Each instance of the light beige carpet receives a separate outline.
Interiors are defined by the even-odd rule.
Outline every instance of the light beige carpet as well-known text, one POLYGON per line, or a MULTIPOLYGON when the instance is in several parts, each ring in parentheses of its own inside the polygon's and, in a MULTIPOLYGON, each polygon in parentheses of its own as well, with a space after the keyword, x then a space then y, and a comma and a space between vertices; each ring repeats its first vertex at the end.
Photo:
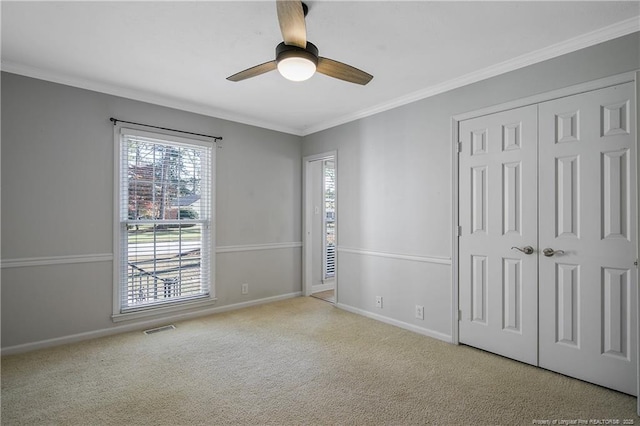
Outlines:
POLYGON ((135 425, 252 425, 343 424, 348 425, 491 424, 531 424, 538 420, 579 420, 633 419, 638 424, 635 398, 470 348, 445 343, 340 310, 315 298, 298 298, 175 324, 177 329, 147 336, 138 332, 2 358, 2 424, 135 425))

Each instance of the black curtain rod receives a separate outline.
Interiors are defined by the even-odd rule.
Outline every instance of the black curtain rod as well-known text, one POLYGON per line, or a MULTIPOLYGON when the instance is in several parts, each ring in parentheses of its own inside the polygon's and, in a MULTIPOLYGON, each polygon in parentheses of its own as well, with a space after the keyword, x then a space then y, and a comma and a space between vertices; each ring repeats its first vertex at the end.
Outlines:
POLYGON ((215 140, 222 140, 223 138, 221 137, 208 135, 185 131, 168 128, 145 124, 132 122, 118 119, 111 117, 110 120, 115 126, 119 122, 130 124, 138 125, 148 127, 164 130, 187 134, 192 135, 206 137, 211 138, 215 140))

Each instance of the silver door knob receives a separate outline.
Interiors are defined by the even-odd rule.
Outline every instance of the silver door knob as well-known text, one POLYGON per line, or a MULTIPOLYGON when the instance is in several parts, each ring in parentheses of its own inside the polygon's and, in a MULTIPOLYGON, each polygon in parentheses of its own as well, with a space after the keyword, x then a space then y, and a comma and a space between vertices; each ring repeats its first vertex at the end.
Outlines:
POLYGON ((511 247, 511 249, 515 249, 527 255, 529 255, 533 253, 534 251, 533 247, 529 246, 526 246, 522 248, 517 247, 513 246, 515 247, 511 247))
POLYGON ((554 256, 556 254, 562 254, 566 253, 562 250, 555 250, 551 248, 546 248, 544 249, 543 250, 543 254, 548 257, 554 256))

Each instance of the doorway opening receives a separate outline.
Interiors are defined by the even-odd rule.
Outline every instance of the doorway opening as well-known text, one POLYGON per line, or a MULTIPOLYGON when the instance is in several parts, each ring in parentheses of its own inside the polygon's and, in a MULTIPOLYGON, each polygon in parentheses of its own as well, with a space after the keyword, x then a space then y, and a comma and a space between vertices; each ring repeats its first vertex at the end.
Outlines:
POLYGON ((336 154, 333 152, 305 158, 304 165, 305 191, 304 202, 305 218, 304 229, 303 254, 304 258, 303 287, 305 296, 312 296, 336 304, 337 258, 337 219, 336 154))

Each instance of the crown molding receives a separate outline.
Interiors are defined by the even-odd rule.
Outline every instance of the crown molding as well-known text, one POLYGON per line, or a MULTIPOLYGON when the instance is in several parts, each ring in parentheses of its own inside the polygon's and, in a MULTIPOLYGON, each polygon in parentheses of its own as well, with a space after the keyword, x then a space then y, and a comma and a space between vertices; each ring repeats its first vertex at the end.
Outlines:
POLYGON ((332 120, 327 121, 307 128, 301 133, 305 136, 389 110, 455 89, 550 59, 623 36, 640 31, 640 15, 553 45, 514 58, 444 82, 369 108, 332 120))
POLYGON ((130 99, 195 113, 248 125, 299 136, 305 136, 411 103, 515 70, 623 36, 640 31, 640 17, 636 16, 611 25, 497 64, 423 89, 381 104, 301 129, 284 126, 216 108, 200 104, 148 92, 85 79, 5 61, 0 64, 0 70, 7 72, 130 99))
POLYGON ((122 87, 117 85, 99 82, 74 76, 67 75, 53 71, 28 66, 7 61, 2 61, 0 67, 2 71, 15 74, 97 92, 180 110, 199 114, 211 117, 299 136, 303 136, 300 130, 264 121, 212 107, 196 103, 156 94, 141 90, 122 87))

